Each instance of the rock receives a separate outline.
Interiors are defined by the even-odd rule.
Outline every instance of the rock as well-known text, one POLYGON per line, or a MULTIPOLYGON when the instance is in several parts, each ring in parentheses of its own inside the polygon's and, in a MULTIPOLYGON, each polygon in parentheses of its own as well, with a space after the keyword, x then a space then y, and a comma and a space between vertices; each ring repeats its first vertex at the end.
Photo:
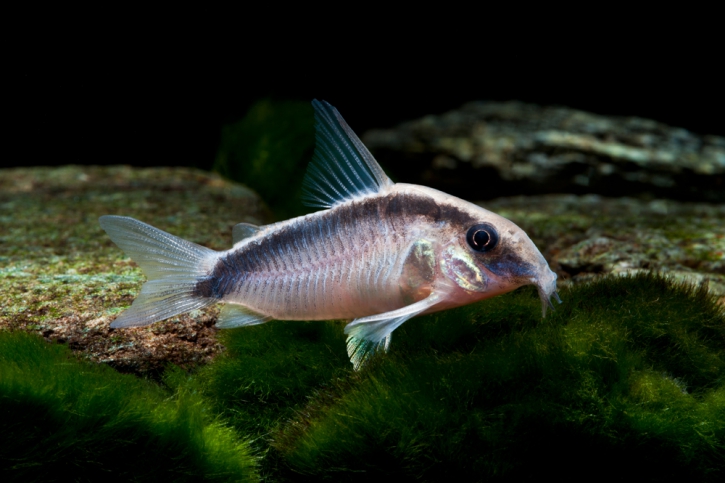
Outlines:
POLYGON ((97 167, 66 166, 58 168, 5 169, 0 172, 0 292, 4 295, 0 312, 0 329, 33 331, 42 334, 46 339, 64 342, 89 359, 111 365, 123 371, 148 373, 160 370, 170 362, 181 366, 206 361, 222 348, 214 336, 217 309, 212 308, 183 315, 143 328, 113 330, 109 326, 115 315, 132 302, 145 279, 140 270, 108 237, 98 224, 97 218, 105 213, 131 216, 189 240, 216 249, 230 248, 232 225, 241 222, 261 223, 270 221, 268 211, 255 193, 241 185, 227 181, 216 175, 186 168, 133 168, 125 166, 97 167))
MULTIPOLYGON (((89 359, 111 365, 122 371, 153 374, 170 362, 180 366, 206 362, 223 348, 214 334, 218 309, 213 307, 140 328, 115 330, 108 327, 115 315, 131 304, 145 279, 139 268, 116 247, 98 225, 97 218, 104 214, 120 214, 134 217, 184 238, 220 250, 231 246, 231 227, 238 222, 265 223, 271 221, 266 207, 251 190, 208 173, 181 168, 71 167, 0 170, 0 291, 4 296, 0 311, 0 329, 37 332, 47 339, 64 342, 89 359)), ((565 284, 581 282, 606 273, 624 274, 654 269, 690 283, 705 284, 725 302, 725 205, 664 200, 611 199, 593 195, 542 195, 500 198, 479 204, 516 222, 529 234, 565 284)))
POLYGON ((427 185, 466 199, 484 199, 523 194, 568 193, 579 194, 594 193, 607 196, 629 196, 697 201, 725 202, 725 137, 701 136, 651 120, 634 117, 609 117, 561 107, 545 107, 513 101, 509 102, 474 102, 439 116, 432 115, 385 130, 371 130, 362 139, 376 157, 398 180, 427 185))
POLYGON ((529 197, 507 197, 478 204, 512 220, 525 230, 540 249, 565 284, 589 280, 598 275, 609 274, 629 274, 647 270, 656 271, 695 285, 706 284, 712 293, 725 302, 725 204, 714 204, 660 200, 646 201, 629 198, 612 199, 593 195, 544 195, 529 197))

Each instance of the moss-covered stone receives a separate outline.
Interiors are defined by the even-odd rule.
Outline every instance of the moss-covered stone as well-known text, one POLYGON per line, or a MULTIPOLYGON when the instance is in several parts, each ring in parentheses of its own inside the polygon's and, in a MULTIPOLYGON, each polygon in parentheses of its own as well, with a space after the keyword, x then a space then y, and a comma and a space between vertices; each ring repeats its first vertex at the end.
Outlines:
POLYGON ((190 313, 144 328, 111 331, 109 324, 113 316, 131 304, 145 278, 140 270, 103 232, 97 220, 100 215, 113 214, 131 216, 186 239, 216 249, 231 247, 231 227, 238 222, 264 223, 269 219, 269 213, 255 193, 241 185, 226 181, 217 175, 183 168, 133 168, 125 166, 95 167, 66 166, 58 168, 7 169, 0 171, 0 291, 3 295, 0 311, 0 328, 38 332, 48 339, 64 341, 90 358, 129 371, 156 370, 170 362, 182 365, 207 360, 221 348, 214 337, 215 308, 190 313))
POLYGON ((596 196, 547 195, 543 196, 502 198, 478 204, 514 221, 526 231, 565 283, 587 280, 603 274, 630 274, 642 271, 659 271, 675 279, 698 285, 705 285, 725 303, 725 204, 679 202, 670 200, 657 200, 647 201, 630 198, 613 199, 596 196))
MULTIPOLYGON (((167 383, 192 392, 198 389, 213 412, 254 440, 265 475, 281 480, 307 474, 312 480, 374 474, 434 480, 457 471, 465 480, 502 475, 518 480, 534 476, 521 471, 521 455, 538 454, 528 464, 554 476, 566 462, 556 455, 575 455, 584 465, 605 465, 604 457, 633 464, 655 465, 657 472, 641 471, 641 479, 671 479, 693 474, 715 481, 725 469, 722 379, 725 372, 725 318, 705 290, 693 290, 638 273, 653 269, 692 281, 708 281, 711 293, 725 298, 723 263, 725 207, 719 205, 554 195, 496 199, 482 205, 511 219, 527 231, 563 279, 564 306, 542 321, 535 290, 524 289, 474 305, 410 321, 396 331, 391 351, 363 371, 354 374, 347 359, 341 323, 278 322, 226 332, 221 340, 229 351, 194 377, 167 383), (637 274, 635 278, 598 278, 603 274, 637 274), (578 283, 598 279, 594 285, 578 283)), ((265 223, 269 216, 261 201, 248 189, 210 174, 184 169, 70 167, 17 169, 0 171, 0 254, 1 329, 37 332, 49 339, 63 341, 89 359, 124 370, 148 374, 170 363, 189 366, 208 361, 221 350, 214 327, 217 308, 194 312, 143 328, 110 330, 109 321, 132 302, 145 279, 139 269, 98 227, 97 217, 104 214, 129 215, 195 242, 220 250, 230 246, 231 227, 238 222, 265 223)))
MULTIPOLYGON (((0 290, 5 295, 0 310, 0 328, 35 331, 50 339, 65 341, 94 360, 102 361, 124 370, 141 371, 156 370, 169 361, 181 365, 207 360, 220 349, 212 328, 218 311, 214 307, 139 329, 109 330, 111 318, 131 303, 145 279, 139 268, 112 243, 97 224, 98 216, 109 213, 132 216, 187 239, 217 249, 229 248, 231 228, 236 222, 269 222, 269 212, 251 190, 211 174, 187 169, 69 166, 58 168, 5 169, 0 176, 0 290)), ((550 195, 546 196, 500 198, 481 205, 511 219, 527 231, 566 284, 609 273, 622 274, 655 269, 697 284, 708 284, 711 291, 725 301, 725 205, 658 200, 610 199, 594 196, 550 195)))
POLYGON ((490 199, 501 196, 561 193, 595 193, 608 196, 643 196, 694 201, 725 202, 725 137, 703 136, 649 119, 598 115, 565 107, 544 106, 512 101, 508 102, 472 102, 444 114, 426 116, 389 129, 368 131, 362 140, 381 162, 406 181, 431 186, 460 197, 490 199))

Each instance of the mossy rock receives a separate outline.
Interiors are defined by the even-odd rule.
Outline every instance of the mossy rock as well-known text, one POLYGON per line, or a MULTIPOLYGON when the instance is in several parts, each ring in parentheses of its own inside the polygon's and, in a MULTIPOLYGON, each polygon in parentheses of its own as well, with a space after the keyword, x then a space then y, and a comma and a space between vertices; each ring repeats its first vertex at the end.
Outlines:
MULTIPOLYGON (((251 190, 213 174, 181 168, 82 167, 69 166, 58 168, 5 169, 0 177, 1 232, 0 288, 6 297, 0 309, 0 328, 19 328, 40 333, 50 340, 64 341, 90 358, 124 370, 137 372, 160 371, 166 361, 185 366, 207 361, 221 349, 212 329, 218 311, 214 307, 139 329, 112 331, 108 326, 113 317, 131 303, 145 279, 137 266, 118 249, 98 226, 97 217, 106 213, 132 216, 187 239, 218 249, 229 248, 231 227, 238 222, 266 223, 271 220, 271 213, 251 190)), ((483 206, 515 221, 530 235, 559 276, 560 284, 573 283, 608 274, 627 274, 656 270, 675 279, 706 287, 725 304, 725 205, 657 200, 645 201, 628 198, 610 199, 597 196, 551 195, 532 197, 511 197, 482 202, 483 206)))
POLYGON ((698 134, 649 119, 598 115, 565 107, 543 106, 515 101, 503 102, 477 101, 439 115, 430 115, 387 129, 369 131, 362 136, 363 142, 382 163, 407 182, 427 185, 462 198, 492 199, 500 196, 564 193, 583 194, 594 193, 606 196, 641 196, 694 201, 725 202, 725 137, 698 134))
POLYGON ((207 407, 249 438, 262 461, 263 476, 271 480, 332 479, 391 475, 401 479, 433 480, 456 474, 467 480, 526 480, 546 474, 582 474, 594 467, 605 473, 627 465, 638 468, 632 475, 649 482, 689 477, 719 482, 724 466, 723 323, 720 286, 722 261, 723 207, 716 205, 567 196, 499 199, 482 204, 522 225, 562 277, 563 306, 543 321, 535 292, 527 288, 473 306, 411 320, 395 332, 391 351, 357 374, 350 369, 341 322, 280 322, 216 333, 216 309, 194 312, 144 328, 111 331, 108 326, 114 315, 131 303, 144 280, 140 271, 101 231, 96 218, 104 214, 129 215, 213 249, 229 248, 231 227, 238 222, 266 223, 270 214, 252 191, 214 175, 193 170, 73 167, 4 170, 0 179, 3 257, 0 267, 0 288, 7 297, 0 310, 0 328, 36 333, 63 342, 86 358, 126 371, 158 375, 169 362, 192 369, 229 349, 190 378, 160 378, 177 391, 201 394, 207 407), (695 289, 641 272, 652 269, 710 282, 695 289), (604 238, 626 246, 625 250, 587 248, 587 241, 604 238))
POLYGON ((0 234, 0 291, 4 297, 0 311, 0 328, 35 332, 50 340, 62 341, 94 361, 106 363, 124 371, 158 373, 169 362, 185 366, 207 361, 222 348, 214 338, 217 309, 212 308, 183 315, 148 327, 128 330, 113 330, 108 327, 115 315, 131 304, 145 279, 137 265, 115 246, 98 224, 98 216, 109 214, 130 216, 191 241, 221 250, 231 247, 231 227, 238 222, 263 223, 269 221, 269 211, 255 193, 241 185, 227 181, 217 175, 185 168, 134 168, 126 166, 96 167, 67 166, 58 168, 21 168, 0 170, 0 218, 3 228, 0 234))
POLYGON ((661 199, 648 201, 629 198, 606 198, 594 195, 548 195, 501 198, 478 204, 514 221, 528 233, 558 274, 560 283, 576 283, 609 274, 622 275, 650 271, 660 272, 675 280, 706 287, 725 304, 725 204, 682 202, 661 199))

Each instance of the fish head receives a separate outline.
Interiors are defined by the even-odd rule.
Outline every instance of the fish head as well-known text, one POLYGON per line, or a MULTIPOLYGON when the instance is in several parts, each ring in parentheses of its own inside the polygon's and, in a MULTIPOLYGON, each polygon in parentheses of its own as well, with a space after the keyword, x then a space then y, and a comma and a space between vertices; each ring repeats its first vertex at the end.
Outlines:
POLYGON ((508 292, 524 285, 532 284, 537 287, 542 303, 542 312, 545 317, 547 307, 554 308, 550 300, 552 296, 561 302, 556 291, 557 276, 550 268, 544 257, 526 233, 512 221, 478 206, 450 196, 446 201, 468 216, 460 216, 446 224, 444 229, 446 242, 441 248, 439 260, 442 274, 450 281, 454 282, 454 291, 464 304, 508 292))

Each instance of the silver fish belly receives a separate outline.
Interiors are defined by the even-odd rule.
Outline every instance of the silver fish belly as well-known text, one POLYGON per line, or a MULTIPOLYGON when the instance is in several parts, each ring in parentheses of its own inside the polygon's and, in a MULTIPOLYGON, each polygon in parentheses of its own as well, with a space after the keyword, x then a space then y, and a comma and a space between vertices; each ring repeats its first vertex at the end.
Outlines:
POLYGON ((101 216, 100 223, 112 239, 139 264, 149 279, 130 308, 115 320, 112 327, 142 326, 218 302, 224 304, 217 325, 224 328, 259 324, 271 320, 310 320, 347 319, 348 352, 355 368, 359 369, 374 352, 388 349, 392 331, 411 317, 471 303, 532 283, 539 288, 544 314, 552 296, 556 297, 556 276, 524 231, 508 220, 478 206, 427 187, 399 183, 394 185, 332 105, 314 101, 317 124, 317 147, 305 180, 305 202, 326 210, 264 227, 242 224, 234 227, 234 248, 224 252, 216 252, 181 239, 133 219, 116 216, 101 216))

